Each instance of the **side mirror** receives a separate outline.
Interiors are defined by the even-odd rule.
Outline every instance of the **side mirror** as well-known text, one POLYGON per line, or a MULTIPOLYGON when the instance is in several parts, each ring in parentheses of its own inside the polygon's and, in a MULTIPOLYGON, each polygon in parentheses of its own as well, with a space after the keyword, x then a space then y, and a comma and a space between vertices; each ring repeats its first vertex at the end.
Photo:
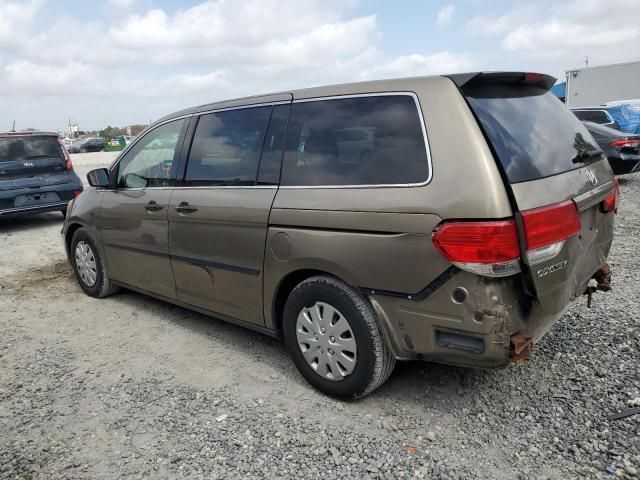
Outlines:
POLYGON ((88 183, 93 187, 103 188, 110 186, 109 175, 108 170, 105 168, 91 170, 87 175, 88 183))

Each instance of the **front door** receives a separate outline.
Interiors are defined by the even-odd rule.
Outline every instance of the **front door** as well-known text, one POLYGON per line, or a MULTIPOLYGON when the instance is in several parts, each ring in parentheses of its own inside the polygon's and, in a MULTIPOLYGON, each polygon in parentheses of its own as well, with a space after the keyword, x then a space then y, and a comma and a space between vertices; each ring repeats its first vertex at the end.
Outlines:
POLYGON ((198 120, 185 173, 184 184, 173 191, 169 211, 170 248, 178 298, 186 303, 247 322, 263 325, 262 304, 262 288, 264 252, 270 210, 277 190, 283 141, 290 104, 273 106, 269 105, 216 112, 203 115, 198 120))
POLYGON ((161 125, 145 134, 121 159, 111 170, 115 188, 104 191, 99 222, 110 277, 115 281, 165 297, 175 299, 175 285, 170 264, 168 244, 168 207, 175 181, 175 172, 187 120, 179 119, 161 125))

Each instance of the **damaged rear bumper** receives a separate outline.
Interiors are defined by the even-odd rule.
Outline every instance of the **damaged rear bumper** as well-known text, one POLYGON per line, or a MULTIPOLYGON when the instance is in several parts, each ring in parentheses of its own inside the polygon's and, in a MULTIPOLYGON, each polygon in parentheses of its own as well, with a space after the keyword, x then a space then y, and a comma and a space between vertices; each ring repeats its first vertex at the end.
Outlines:
MULTIPOLYGON (((505 366, 511 361, 521 362, 527 359, 534 345, 553 325, 565 311, 546 313, 535 300, 525 294, 518 276, 499 279, 490 279, 460 271, 427 298, 418 301, 407 298, 370 294, 369 298, 385 330, 385 336, 389 347, 397 359, 412 360, 426 360, 456 365, 488 368, 505 366)), ((583 286, 580 292, 591 289, 607 291, 610 287, 610 269, 606 264, 592 276, 597 284, 591 287, 583 286)))

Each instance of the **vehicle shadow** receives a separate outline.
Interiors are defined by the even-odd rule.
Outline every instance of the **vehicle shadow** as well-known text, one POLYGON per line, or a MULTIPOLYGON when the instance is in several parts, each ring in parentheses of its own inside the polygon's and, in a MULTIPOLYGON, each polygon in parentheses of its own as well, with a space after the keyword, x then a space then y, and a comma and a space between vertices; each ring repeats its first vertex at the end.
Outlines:
MULTIPOLYGON (((322 401, 335 401, 314 390, 297 371, 282 341, 242 327, 134 292, 125 290, 110 299, 121 302, 134 309, 146 309, 194 334, 213 338, 234 351, 235 360, 230 360, 232 368, 238 363, 238 359, 245 357, 240 363, 247 366, 256 361, 267 364, 278 377, 285 376, 295 390, 292 394, 307 397, 311 396, 322 401)), ((439 364, 425 361, 398 361, 392 375, 380 389, 361 401, 351 402, 356 409, 369 407, 369 397, 373 400, 383 398, 387 401, 414 405, 418 408, 424 408, 425 403, 435 405, 440 412, 455 408, 454 397, 461 397, 462 392, 467 391, 470 384, 484 383, 486 388, 491 389, 492 382, 497 380, 489 370, 479 370, 439 364)))
POLYGON ((5 218, 0 217, 0 234, 18 231, 25 231, 57 224, 62 225, 64 218, 60 212, 55 211, 45 213, 20 216, 5 218))

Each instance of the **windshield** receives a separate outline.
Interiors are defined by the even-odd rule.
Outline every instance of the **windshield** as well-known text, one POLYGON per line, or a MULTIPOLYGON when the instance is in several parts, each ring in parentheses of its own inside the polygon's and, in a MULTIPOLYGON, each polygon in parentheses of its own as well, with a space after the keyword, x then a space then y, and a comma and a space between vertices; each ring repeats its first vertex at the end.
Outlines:
POLYGON ((599 148, 583 124, 553 94, 539 87, 500 85, 495 84, 468 89, 464 92, 471 107, 477 116, 486 135, 491 143, 510 182, 515 183, 542 178, 582 167, 587 163, 600 160, 599 148))
POLYGON ((35 136, 21 137, 18 136, 14 137, 4 137, 0 138, 0 162, 18 161, 31 159, 57 157, 62 159, 62 154, 59 143, 57 138, 52 136, 35 136))

